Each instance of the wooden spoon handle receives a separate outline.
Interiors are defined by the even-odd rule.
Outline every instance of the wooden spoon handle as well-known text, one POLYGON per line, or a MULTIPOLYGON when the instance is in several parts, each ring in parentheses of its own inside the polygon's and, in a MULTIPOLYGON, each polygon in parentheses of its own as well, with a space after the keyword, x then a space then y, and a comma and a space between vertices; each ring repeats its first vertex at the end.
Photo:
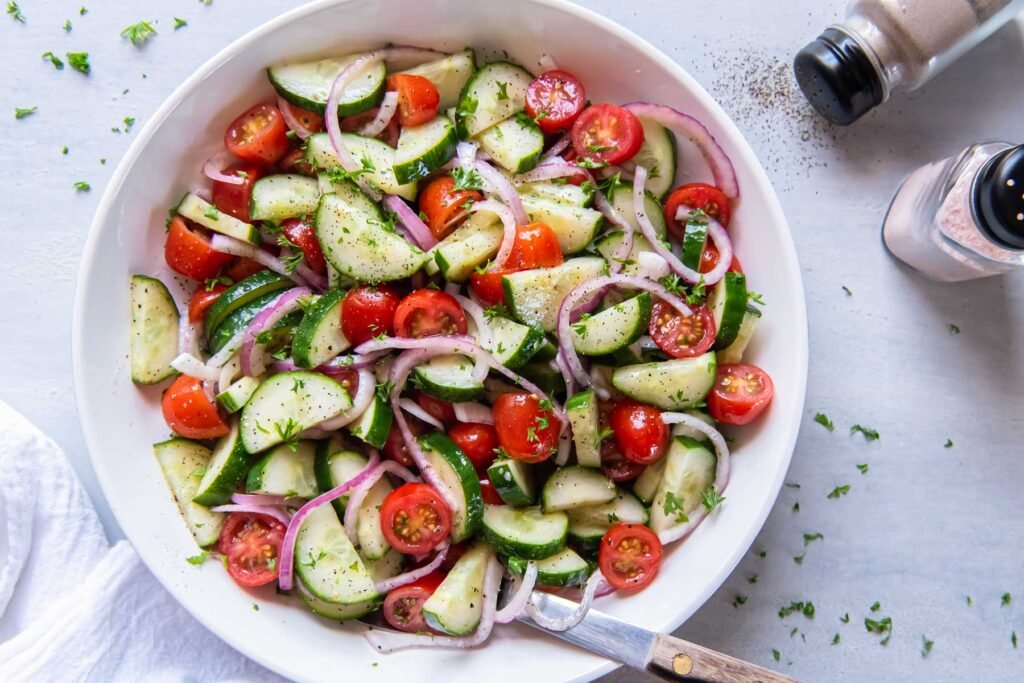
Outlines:
POLYGON ((648 670, 666 680, 673 681, 688 681, 708 683, 796 683, 794 679, 776 673, 761 667, 668 635, 659 635, 655 644, 648 670))

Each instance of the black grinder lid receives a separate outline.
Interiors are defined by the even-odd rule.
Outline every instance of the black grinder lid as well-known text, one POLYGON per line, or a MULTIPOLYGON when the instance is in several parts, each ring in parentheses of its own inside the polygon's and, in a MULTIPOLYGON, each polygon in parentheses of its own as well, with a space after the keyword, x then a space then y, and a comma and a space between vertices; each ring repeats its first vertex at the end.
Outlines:
POLYGON ((972 203, 974 216, 980 228, 998 245, 1017 250, 1024 250, 1024 144, 997 153, 981 168, 974 182, 972 203))
POLYGON ((794 70, 797 81, 806 98, 823 117, 835 124, 848 125, 884 101, 884 91, 881 77, 865 50, 848 34, 834 28, 829 28, 799 52, 794 61, 794 70))

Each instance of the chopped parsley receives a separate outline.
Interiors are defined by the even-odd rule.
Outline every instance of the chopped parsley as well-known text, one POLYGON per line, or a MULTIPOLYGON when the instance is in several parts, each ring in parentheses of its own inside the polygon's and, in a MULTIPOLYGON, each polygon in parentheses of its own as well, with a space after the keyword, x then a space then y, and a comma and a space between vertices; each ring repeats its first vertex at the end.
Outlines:
POLYGON ((12 0, 7 3, 6 12, 14 20, 23 24, 26 23, 25 18, 17 2, 12 0))
POLYGON ((801 554, 793 557, 793 561, 798 565, 802 565, 804 559, 806 554, 806 552, 801 554))
POLYGON ((275 431, 279 437, 289 448, 293 452, 297 452, 298 446, 298 436, 301 431, 301 424, 289 417, 285 423, 275 423, 274 426, 275 431))
POLYGON ((956 335, 960 334, 960 327, 954 324, 949 324, 949 333, 952 335, 956 335))
POLYGON ((455 182, 453 190, 479 190, 483 188, 483 181, 477 172, 471 169, 467 170, 457 166, 452 172, 452 176, 455 182))
POLYGON ((211 552, 207 550, 201 550, 199 554, 191 556, 186 558, 186 561, 190 564, 197 566, 203 564, 211 552))
POLYGON ((188 25, 187 21, 178 17, 173 17, 174 25, 173 29, 175 31, 188 25))
POLYGON ((875 601, 870 607, 869 610, 874 613, 880 610, 881 606, 879 601, 875 601))
POLYGON ((706 298, 706 286, 702 275, 701 275, 698 282, 692 286, 686 296, 686 303, 689 305, 698 305, 704 302, 706 298))
POLYGON ((846 285, 842 285, 842 289, 846 294, 848 296, 852 296, 852 292, 846 285))
POLYGON ((758 576, 757 574, 753 574, 748 577, 748 583, 752 584, 756 584, 758 580, 758 576))
POLYGON ((89 183, 84 181, 76 181, 73 185, 74 189, 79 192, 85 192, 90 191, 91 187, 89 183))
POLYGON ((214 205, 211 205, 206 208, 204 212, 204 216, 209 219, 215 221, 220 219, 221 213, 214 205))
POLYGON ((812 542, 818 540, 823 540, 824 538, 823 534, 819 532, 814 532, 812 533, 804 533, 803 535, 804 547, 806 547, 812 542))
POLYGON ((158 33, 149 21, 141 21, 137 23, 127 27, 121 31, 120 36, 124 39, 129 40, 132 44, 137 46, 143 44, 158 33))
POLYGON ((858 433, 858 432, 864 435, 867 441, 874 441, 880 438, 879 432, 877 430, 857 424, 855 424, 850 429, 850 434, 858 433))
POLYGON ((759 293, 751 291, 747 291, 747 297, 748 301, 762 306, 766 305, 763 299, 763 295, 759 293))
POLYGON ((690 520, 685 513, 684 505, 684 501, 677 496, 672 491, 668 491, 663 506, 663 511, 666 516, 673 517, 677 523, 686 523, 690 520))
POLYGON ((747 602, 747 596, 737 594, 734 598, 732 604, 735 609, 747 602))
POLYGON ((85 74, 90 74, 91 68, 89 61, 89 54, 86 52, 68 52, 65 55, 69 65, 78 72, 85 74))
POLYGON ((38 110, 38 106, 34 106, 29 108, 15 107, 15 119, 18 120, 22 119, 33 114, 38 110))
POLYGON ((1009 592, 1002 593, 1000 605, 1003 606, 1007 606, 1011 604, 1012 597, 1009 592))
POLYGON ((1011 634, 1011 642, 1015 650, 1018 648, 1018 639, 1017 635, 1015 631, 1014 630, 1011 634))
POLYGON ((72 25, 70 21, 66 19, 62 27, 65 32, 71 32, 72 28, 72 25))
POLYGON ((784 485, 788 488, 796 489, 800 489, 801 487, 799 483, 791 482, 785 482, 784 485))
POLYGON ((123 122, 125 125, 125 133, 129 132, 131 128, 134 124, 136 120, 134 117, 124 117, 123 122))
POLYGON ((252 608, 253 606, 253 610, 257 612, 259 611, 259 607, 257 603, 253 603, 252 608))
POLYGON ((847 494, 850 490, 851 486, 847 484, 835 487, 827 496, 828 499, 837 499, 842 496, 847 494))
POLYGON ((953 447, 954 443, 951 439, 947 438, 947 439, 944 445, 944 448, 948 449, 953 447))
POLYGON ((861 474, 866 474, 869 470, 869 465, 867 464, 857 464, 856 466, 858 470, 859 470, 861 474))
POLYGON ((680 296, 685 294, 685 282, 678 276, 673 273, 660 278, 659 283, 671 294, 680 296))
POLYGON ((775 662, 779 662, 780 660, 780 653, 777 649, 773 649, 771 650, 773 658, 775 662))
POLYGON ((969 607, 973 605, 973 601, 971 597, 972 596, 966 596, 966 605, 969 607))
POLYGON ((833 638, 831 642, 831 645, 838 645, 840 642, 841 638, 839 632, 835 633, 833 638))
POLYGON ((797 601, 791 601, 790 605, 780 608, 778 614, 781 620, 794 613, 801 613, 808 618, 813 618, 815 612, 815 608, 812 602, 797 601))
POLYGON ((834 431, 835 427, 834 423, 826 414, 818 412, 814 417, 814 421, 824 427, 829 431, 834 431))
POLYGON ((499 101, 508 100, 509 96, 507 90, 508 83, 506 82, 497 81, 496 84, 498 89, 498 93, 497 98, 499 101))
POLYGON ((204 281, 204 290, 211 293, 217 285, 231 286, 234 282, 228 276, 218 276, 220 277, 210 278, 204 281))
POLYGON ((484 316, 487 321, 491 321, 497 317, 511 317, 511 313, 503 301, 498 303, 485 309, 484 310, 484 316))
POLYGON ((841 622, 845 624, 849 623, 850 619, 849 613, 845 613, 840 619, 841 622))
POLYGON ((799 501, 793 503, 792 510, 794 512, 799 512, 800 510, 800 506, 799 501))
POLYGON ((921 654, 922 658, 926 658, 931 651, 934 645, 934 641, 930 640, 922 633, 922 645, 921 654))
POLYGON ((880 642, 881 645, 887 645, 891 637, 892 629, 892 622, 890 617, 885 617, 879 620, 867 618, 864 621, 865 627, 868 632, 885 636, 880 642))
POLYGON ((718 491, 712 486, 710 486, 702 492, 702 502, 705 508, 709 513, 724 502, 726 498, 720 495, 718 491))
POLYGON ((456 113, 457 114, 456 118, 458 119, 466 117, 475 113, 478 107, 478 102, 476 98, 470 97, 465 97, 460 99, 456 113))
POLYGON ((48 51, 42 54, 42 58, 49 60, 54 67, 58 70, 64 70, 64 62, 51 51, 48 51))

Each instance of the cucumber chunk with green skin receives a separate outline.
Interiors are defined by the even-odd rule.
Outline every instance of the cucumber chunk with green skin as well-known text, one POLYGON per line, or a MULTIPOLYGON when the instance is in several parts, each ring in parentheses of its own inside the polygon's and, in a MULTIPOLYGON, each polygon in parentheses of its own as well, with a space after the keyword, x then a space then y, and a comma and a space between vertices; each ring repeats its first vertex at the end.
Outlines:
POLYGON ((578 186, 566 183, 562 184, 551 182, 536 182, 519 185, 516 190, 524 194, 578 208, 586 208, 590 206, 594 197, 594 190, 589 186, 578 186))
POLYGON ((702 504, 702 494, 714 483, 718 459, 708 448, 688 437, 674 437, 666 457, 666 464, 662 479, 651 507, 650 525, 653 531, 660 533, 678 524, 688 522, 688 516, 702 504))
POLYGON ((342 522, 330 506, 323 505, 313 509, 302 523, 297 534, 294 556, 295 572, 311 594, 320 600, 337 605, 354 605, 378 600, 379 596, 373 578, 345 532, 342 522))
MULTIPOLYGON (((572 549, 567 548, 550 557, 536 561, 538 570, 537 585, 560 587, 565 586, 583 585, 591 574, 592 568, 590 564, 572 549)), ((510 573, 520 576, 524 574, 529 560, 517 557, 508 557, 507 567, 510 573)))
POLYGON ((488 479, 504 502, 513 506, 527 506, 535 503, 537 492, 533 471, 530 465, 521 461, 507 458, 501 458, 493 462, 487 469, 488 479))
POLYGON ((484 508, 480 482, 472 463, 450 438, 440 433, 433 433, 419 439, 419 443, 427 460, 435 470, 456 503, 455 508, 451 510, 452 516, 452 528, 451 535, 453 542, 459 542, 473 535, 480 527, 484 508))
POLYGON ((179 315, 177 307, 165 285, 157 279, 140 275, 133 275, 130 286, 131 324, 130 364, 132 381, 141 384, 154 384, 172 376, 177 372, 169 365, 179 353, 178 338, 179 315))
MULTIPOLYGON (((318 444, 314 460, 314 474, 319 493, 323 494, 345 483, 356 476, 366 467, 368 460, 366 456, 351 450, 347 450, 342 442, 337 437, 322 441, 318 444)), ((349 497, 348 493, 331 502, 339 515, 343 515, 349 497)))
POLYGON ((233 422, 229 433, 218 440, 204 474, 199 484, 193 501, 201 505, 212 506, 228 503, 238 486, 245 478, 251 463, 250 457, 241 442, 237 422, 233 422))
POLYGON ((484 384, 473 377, 475 365, 473 359, 457 354, 434 357, 415 367, 413 371, 414 380, 422 391, 439 399, 452 402, 463 402, 477 400, 484 392, 484 384))
POLYGON ((633 483, 633 492, 644 504, 648 505, 652 504, 664 472, 665 467, 667 463, 667 458, 663 457, 658 460, 648 465, 633 483))
POLYGON ((747 310, 748 298, 744 274, 727 272, 719 282, 714 285, 708 297, 708 303, 714 319, 716 332, 714 349, 724 349, 730 346, 737 338, 747 310))
POLYGON ((652 296, 645 292, 593 315, 582 318, 571 326, 570 330, 573 344, 577 353, 590 356, 610 354, 633 343, 647 332, 652 306, 652 296))
POLYGON ((327 292, 318 298, 306 310, 301 323, 296 328, 292 343, 292 358, 299 367, 312 369, 330 360, 351 346, 342 329, 342 303, 346 293, 344 290, 336 289, 327 292))
POLYGON ((644 141, 639 151, 632 160, 637 165, 642 166, 648 170, 648 179, 645 189, 659 199, 663 198, 674 187, 677 167, 677 146, 673 133, 662 125, 639 116, 644 133, 644 141))
POLYGON ((261 236, 258 229, 251 224, 241 221, 226 213, 222 212, 212 204, 192 193, 187 193, 182 199, 175 209, 176 213, 214 232, 246 242, 259 245, 261 241, 261 236))
POLYGON ((216 513, 197 503, 193 500, 212 455, 209 449, 195 442, 180 438, 175 438, 153 445, 153 451, 176 503, 186 524, 199 546, 206 547, 218 542, 220 533, 225 517, 224 513, 216 513))
POLYGON ((685 225, 682 243, 682 263, 693 270, 699 270, 701 260, 707 244, 708 230, 707 220, 692 215, 685 225))
POLYGON ((616 486, 610 479, 598 470, 577 466, 559 468, 546 481, 541 494, 542 508, 545 513, 570 510, 602 504, 614 500, 616 493, 616 486))
POLYGON ((438 631, 458 636, 467 635, 475 631, 481 620, 484 602, 494 597, 484 595, 483 589, 488 566, 494 559, 494 552, 484 543, 477 543, 460 557, 433 594, 423 604, 422 613, 427 625, 438 631))
POLYGON ((312 213, 316 208, 321 193, 318 181, 314 178, 296 174, 274 174, 258 179, 252 186, 250 205, 250 215, 253 220, 280 222, 286 219, 312 213))
POLYGON ((471 276, 477 268, 484 265, 498 253, 503 237, 503 227, 497 217, 489 212, 482 211, 471 214, 463 224, 433 247, 428 253, 428 275, 432 262, 436 272, 440 272, 448 282, 463 282, 471 276))
POLYGON ((262 380, 256 377, 250 377, 246 376, 241 378, 233 383, 224 391, 216 395, 216 402, 226 411, 231 414, 235 413, 241 410, 251 397, 262 380))
POLYGON ((744 314, 737 336, 731 344, 716 353, 721 364, 734 364, 742 362, 744 352, 751 341, 762 313, 752 307, 748 307, 744 314))
POLYGON ((455 114, 457 132, 461 140, 467 140, 522 111, 525 105, 526 91, 534 76, 518 65, 507 62, 493 62, 482 67, 467 81, 461 93, 455 114))
POLYGON ((322 197, 315 218, 316 233, 326 259, 342 274, 362 282, 377 282, 399 280, 410 276, 420 269, 426 259, 425 254, 391 229, 385 228, 387 224, 379 209, 352 184, 346 182, 344 188, 345 194, 327 194, 322 197))
POLYGON ((241 412, 240 428, 243 444, 248 452, 254 454, 296 437, 301 432, 337 415, 350 408, 352 404, 350 396, 338 382, 322 374, 303 371, 295 371, 272 375, 261 384, 241 412))
POLYGON ((714 384, 718 365, 713 351, 694 358, 676 359, 660 362, 626 366, 615 369, 612 374, 612 386, 632 399, 666 410, 681 410, 689 408, 704 401, 714 384))
POLYGON ((295 282, 284 276, 269 270, 262 270, 236 283, 221 293, 214 303, 207 310, 204 319, 204 327, 208 333, 212 332, 232 313, 243 306, 258 298, 293 287, 295 282))
POLYGON ((437 88, 439 95, 438 111, 444 111, 457 105, 461 91, 475 71, 475 58, 472 50, 468 49, 462 52, 450 55, 438 60, 425 63, 409 69, 404 70, 398 73, 417 75, 428 79, 437 88))
POLYGON ((607 274, 609 265, 602 257, 580 257, 570 259, 557 266, 509 273, 501 278, 508 306, 515 317, 524 324, 539 327, 547 332, 553 332, 557 326, 557 314, 563 300, 570 291, 585 281, 607 274))
POLYGON ((479 134, 477 138, 480 144, 480 148, 492 158, 494 162, 511 173, 524 173, 535 167, 540 159, 544 146, 544 136, 536 122, 524 114, 520 114, 495 125, 479 134))
MULTIPOLYGON (((635 214, 634 201, 634 189, 632 183, 617 184, 610 194, 609 200, 622 217, 633 227, 635 237, 642 237, 641 230, 635 214)), ((663 208, 657 197, 649 191, 645 191, 644 205, 645 211, 658 236, 664 238, 667 232, 667 228, 663 208)))
POLYGON ((539 222, 548 225, 555 234, 563 254, 573 254, 581 251, 593 241, 603 224, 603 216, 600 212, 587 208, 576 207, 525 194, 522 198, 523 206, 531 222, 539 222))
POLYGON ((347 426, 348 431, 354 436, 376 448, 382 448, 387 440, 393 420, 393 414, 389 400, 377 393, 367 409, 355 420, 347 426))
POLYGON ((495 316, 487 322, 489 329, 490 337, 485 348, 490 351, 497 361, 506 367, 513 370, 520 368, 532 358, 540 347, 545 343, 546 339, 542 331, 537 328, 512 321, 502 317, 495 316))
POLYGON ((403 184, 413 183, 428 176, 445 164, 455 155, 457 141, 454 126, 447 118, 440 116, 429 122, 418 126, 403 128, 399 139, 394 162, 394 174, 398 183, 403 184))
POLYGON ((564 408, 571 426, 578 465, 585 467, 601 468, 601 434, 597 396, 594 390, 586 390, 573 395, 566 403, 564 408))
MULTIPOLYGON (((253 300, 235 310, 215 329, 208 335, 208 349, 213 354, 217 353, 233 339, 237 333, 243 330, 250 324, 257 314, 280 296, 280 292, 273 292, 253 300)), ((301 321, 303 314, 300 309, 287 315, 271 328, 268 343, 269 347, 290 336, 296 325, 301 321)))
POLYGON ((543 513, 539 507, 517 508, 503 506, 487 505, 483 515, 483 534, 488 543, 501 554, 537 560, 552 556, 564 548, 568 529, 568 518, 565 512, 543 513))
POLYGON ((647 524, 649 517, 648 511, 640 500, 632 493, 621 488, 616 488, 614 497, 610 502, 575 509, 568 512, 570 527, 577 526, 601 528, 605 531, 616 523, 636 524, 640 525, 647 524))
MULTIPOLYGON (((399 184, 394 172, 396 150, 383 141, 351 133, 341 133, 341 142, 360 168, 358 172, 361 178, 387 194, 394 194, 411 201, 416 197, 417 187, 415 183, 399 184)), ((306 139, 306 159, 314 168, 322 170, 332 170, 340 167, 340 161, 326 133, 317 133, 306 139)))
MULTIPOLYGON (((270 82, 281 97, 295 106, 322 114, 326 112, 326 105, 332 85, 341 71, 363 55, 357 54, 338 58, 332 58, 311 62, 270 67, 267 71, 270 82)), ((338 105, 338 116, 342 117, 361 113, 375 106, 382 96, 385 84, 386 66, 382 61, 361 72, 342 92, 338 105)))
POLYGON ((248 473, 246 484, 246 493, 312 499, 318 494, 314 469, 315 445, 310 441, 299 441, 293 450, 291 444, 282 444, 272 449, 253 464, 248 473))
POLYGON ((312 612, 322 618, 340 622, 358 619, 372 612, 379 607, 382 601, 378 599, 374 599, 350 604, 335 604, 322 600, 311 594, 303 581, 299 579, 296 583, 297 591, 303 601, 312 612))

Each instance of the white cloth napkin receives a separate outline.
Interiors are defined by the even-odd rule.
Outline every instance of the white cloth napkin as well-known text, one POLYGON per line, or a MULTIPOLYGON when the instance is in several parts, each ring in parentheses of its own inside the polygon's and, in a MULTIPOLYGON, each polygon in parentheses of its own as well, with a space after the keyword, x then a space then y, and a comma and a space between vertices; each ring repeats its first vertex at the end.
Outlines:
POLYGON ((230 648, 189 615, 152 576, 126 540, 110 546, 88 498, 60 448, 9 406, 0 401, 0 682, 49 681, 278 681, 282 680, 230 648))

